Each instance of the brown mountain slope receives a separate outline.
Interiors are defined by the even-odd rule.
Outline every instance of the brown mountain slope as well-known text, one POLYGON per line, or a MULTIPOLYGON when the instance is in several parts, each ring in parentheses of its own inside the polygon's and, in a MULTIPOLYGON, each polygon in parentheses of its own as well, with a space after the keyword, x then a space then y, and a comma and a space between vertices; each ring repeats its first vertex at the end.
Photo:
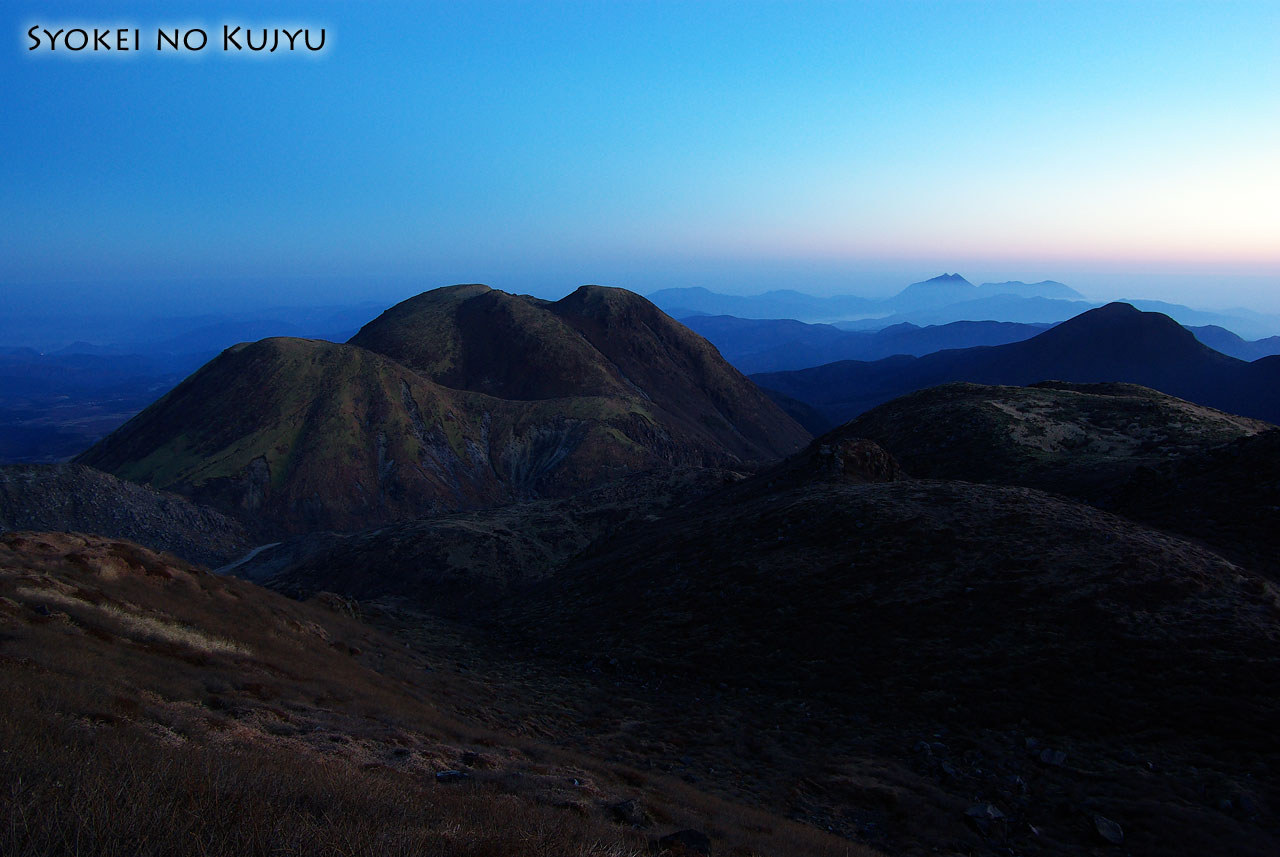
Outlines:
POLYGON ((294 339, 274 339, 231 348, 77 460, 127 479, 180 493, 253 521, 263 533, 353 530, 445 511, 484 508, 517 499, 565 496, 633 472, 675 466, 732 466, 775 459, 799 447, 808 435, 704 342, 629 293, 608 289, 608 306, 622 305, 623 313, 592 309, 580 318, 603 320, 594 337, 621 362, 617 363, 540 302, 477 287, 458 287, 426 293, 387 312, 352 341, 382 347, 392 358, 364 347, 294 339), (638 387, 620 366, 639 374, 649 389, 638 387), (645 359, 655 360, 654 375, 639 372, 645 359), (531 390, 512 389, 521 378, 530 379, 531 390))
POLYGON ((16 530, 48 530, 81 532, 136 541, 177 555, 191 562, 217 567, 241 555, 252 546, 244 525, 210 508, 194 504, 180 496, 162 493, 115 477, 89 467, 71 464, 49 465, 16 465, 0 468, 0 532, 16 530))
POLYGON ((804 855, 870 854, 769 812, 724 801, 677 780, 575 752, 520 731, 493 728, 503 704, 520 686, 503 687, 487 672, 452 669, 446 650, 413 649, 357 620, 339 598, 301 604, 235 579, 213 575, 130 543, 54 533, 0 535, 0 790, 0 851, 8 857, 66 854, 127 854, 142 857, 196 853, 229 857, 250 854, 487 857, 539 854, 572 857, 624 857, 680 851, 655 847, 662 836, 688 828, 710 831, 717 854, 804 855), (620 808, 644 807, 636 828, 620 808))
POLYGON ((494 422, 509 432, 516 415, 496 402, 471 410, 467 397, 436 386, 389 360, 361 349, 312 340, 272 339, 229 349, 77 460, 130 480, 181 493, 262 523, 294 529, 348 528, 446 508, 496 503, 508 495, 489 459, 486 433, 494 422))
POLYGON ((908 394, 871 410, 832 432, 829 437, 861 437, 876 441, 898 459, 911 476, 1034 487, 1094 499, 1115 490, 1138 468, 1156 466, 1270 429, 1270 423, 1225 413, 1133 384, 1082 384, 1052 381, 1021 387, 952 383, 908 394))
POLYGON ((386 356, 449 388, 486 393, 504 399, 532 400, 580 395, 620 396, 629 391, 626 384, 574 329, 545 308, 548 303, 475 284, 448 287, 425 292, 392 307, 364 327, 348 342, 386 356))
POLYGON ((642 404, 654 413, 654 421, 675 436, 693 438, 745 460, 766 460, 794 452, 805 440, 807 434, 723 358, 707 341, 668 317, 641 296, 622 289, 586 285, 556 303, 510 294, 471 284, 427 292, 393 307, 362 329, 350 342, 386 355, 444 385, 518 400, 587 395, 619 397, 642 404))

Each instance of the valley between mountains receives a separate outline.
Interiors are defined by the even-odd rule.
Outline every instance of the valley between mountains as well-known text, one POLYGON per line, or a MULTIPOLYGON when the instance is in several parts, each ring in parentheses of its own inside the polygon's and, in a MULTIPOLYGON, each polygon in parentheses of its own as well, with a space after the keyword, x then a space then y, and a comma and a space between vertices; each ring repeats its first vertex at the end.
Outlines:
POLYGON ((425 292, 381 313, 346 343, 281 337, 230 347, 71 463, 0 468, 0 733, 3 854, 204 854, 679 855, 1272 855, 1280 851, 1280 435, 1273 356, 1250 363, 1215 352, 1166 316, 1112 303, 1016 341, 948 351, 745 376, 704 338, 633 292, 587 285, 555 303, 469 284, 425 292))

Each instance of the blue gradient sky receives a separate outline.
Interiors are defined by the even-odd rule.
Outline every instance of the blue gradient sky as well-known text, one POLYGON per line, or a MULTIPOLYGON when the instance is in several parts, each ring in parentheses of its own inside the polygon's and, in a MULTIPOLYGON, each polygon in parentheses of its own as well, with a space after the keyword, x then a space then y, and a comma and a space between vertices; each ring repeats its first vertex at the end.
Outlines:
POLYGON ((1254 3, 461 3, 324 2, 114 4, 13 1, 2 10, 0 157, 0 308, 15 313, 62 299, 93 307, 203 309, 272 303, 399 298, 423 288, 470 280, 554 297, 585 281, 647 291, 681 284, 747 292, 779 287, 881 294, 947 269, 975 280, 1056 278, 1103 298, 1129 294, 1213 306, 1280 307, 1280 3, 1254 3), (326 26, 331 47, 321 58, 233 59, 213 50, 188 61, 142 53, 123 60, 63 60, 26 52, 31 23, 220 24, 224 22, 326 26))

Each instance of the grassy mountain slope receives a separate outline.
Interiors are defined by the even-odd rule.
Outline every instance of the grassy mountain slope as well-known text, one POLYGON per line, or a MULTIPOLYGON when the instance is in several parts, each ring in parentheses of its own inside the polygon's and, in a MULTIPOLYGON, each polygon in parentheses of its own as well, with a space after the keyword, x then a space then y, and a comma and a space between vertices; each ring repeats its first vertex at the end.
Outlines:
POLYGON ((642 299, 623 291, 585 288, 555 305, 468 285, 430 292, 391 309, 344 346, 315 340, 273 339, 229 349, 78 460, 128 479, 184 494, 261 523, 263 533, 358 529, 444 511, 483 508, 515 499, 565 495, 640 470, 673 466, 729 465, 777 458, 802 445, 808 434, 698 337, 667 318, 642 299))

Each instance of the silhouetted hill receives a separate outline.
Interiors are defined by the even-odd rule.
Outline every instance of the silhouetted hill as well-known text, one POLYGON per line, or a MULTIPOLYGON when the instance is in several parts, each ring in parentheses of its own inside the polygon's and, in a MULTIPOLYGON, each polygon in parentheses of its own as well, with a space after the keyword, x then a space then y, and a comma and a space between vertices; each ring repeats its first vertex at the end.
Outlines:
POLYGON ((442 511, 487 507, 514 499, 566 495, 632 472, 656 467, 722 465, 774 459, 801 446, 808 434, 706 343, 637 296, 618 290, 587 286, 556 304, 466 285, 426 293, 388 310, 345 346, 316 340, 273 339, 229 349, 78 460, 131 480, 174 491, 285 531, 350 530, 442 511))
POLYGON ((1123 303, 1088 311, 1028 340, 1000 346, 937 352, 920 358, 896 357, 874 362, 839 362, 800 371, 758 374, 754 379, 763 386, 813 406, 837 424, 905 393, 953 381, 1020 386, 1045 380, 1136 383, 1210 407, 1271 421, 1280 419, 1280 358, 1269 358, 1248 364, 1212 350, 1167 316, 1142 312, 1123 303))

